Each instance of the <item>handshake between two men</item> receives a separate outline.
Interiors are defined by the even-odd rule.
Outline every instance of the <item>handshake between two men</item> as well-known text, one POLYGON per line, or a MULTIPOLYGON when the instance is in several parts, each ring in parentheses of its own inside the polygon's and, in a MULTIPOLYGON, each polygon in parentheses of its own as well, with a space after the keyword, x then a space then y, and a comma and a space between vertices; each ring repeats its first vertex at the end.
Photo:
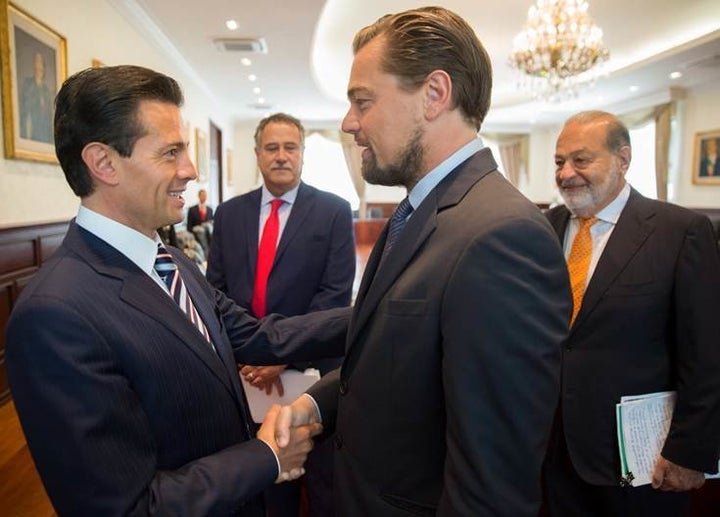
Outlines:
POLYGON ((289 406, 272 405, 268 411, 262 424, 257 433, 257 438, 263 441, 274 451, 279 463, 280 473, 275 483, 280 483, 297 479, 305 473, 304 465, 308 454, 313 448, 313 438, 321 433, 323 429, 317 409, 309 396, 302 395, 289 406))

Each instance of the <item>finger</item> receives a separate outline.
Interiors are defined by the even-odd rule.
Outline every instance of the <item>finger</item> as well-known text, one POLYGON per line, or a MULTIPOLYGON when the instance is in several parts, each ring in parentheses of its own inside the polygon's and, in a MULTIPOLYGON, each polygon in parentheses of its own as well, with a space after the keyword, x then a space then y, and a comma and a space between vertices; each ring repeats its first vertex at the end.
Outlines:
POLYGON ((290 479, 293 480, 297 479, 302 476, 305 472, 304 468, 300 467, 296 468, 291 469, 290 474, 290 479))
POLYGON ((269 429, 273 429, 276 427, 277 423, 276 424, 280 411, 280 406, 274 403, 268 410, 263 421, 263 426, 267 425, 269 429))
POLYGON ((667 490, 667 488, 663 488, 663 485, 666 480, 666 470, 665 466, 663 462, 657 462, 653 471, 651 480, 651 484, 653 488, 658 489, 667 490))
POLYGON ((323 431, 323 425, 319 423, 314 423, 309 425, 310 431, 310 432, 309 436, 312 437, 316 436, 322 433, 323 431))
POLYGON ((290 440, 290 427, 292 423, 292 410, 290 406, 283 406, 278 413, 275 423, 275 439, 277 444, 281 449, 287 446, 290 440))
POLYGON ((276 376, 275 384, 277 388, 278 394, 281 398, 284 394, 284 388, 281 377, 279 375, 277 378, 276 376))

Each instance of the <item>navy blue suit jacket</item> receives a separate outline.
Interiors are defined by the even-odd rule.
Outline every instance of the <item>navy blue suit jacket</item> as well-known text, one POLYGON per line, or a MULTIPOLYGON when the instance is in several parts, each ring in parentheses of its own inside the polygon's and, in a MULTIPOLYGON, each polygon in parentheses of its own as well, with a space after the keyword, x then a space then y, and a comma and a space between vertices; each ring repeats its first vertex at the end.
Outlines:
POLYGON ((99 238, 72 223, 63 243, 23 292, 11 316, 7 331, 6 358, 11 391, 31 452, 50 499, 59 515, 241 515, 257 517, 264 515, 260 493, 272 484, 277 474, 276 461, 269 447, 253 437, 243 391, 238 379, 235 363, 266 364, 308 359, 308 355, 341 353, 350 310, 339 309, 297 318, 267 317, 260 323, 205 281, 197 267, 175 248, 169 247, 191 296, 210 333, 216 353, 165 291, 126 257, 99 238))
MULTIPOLYGON (((325 309, 350 305, 356 263, 352 215, 349 203, 338 196, 301 183, 286 225, 279 241, 274 263, 268 280, 267 312, 292 316, 325 309)), ((240 305, 250 310, 257 259, 261 188, 220 204, 216 211, 212 243, 208 259, 207 280, 240 305)), ((339 364, 328 365, 316 360, 315 365, 324 373, 339 364)))

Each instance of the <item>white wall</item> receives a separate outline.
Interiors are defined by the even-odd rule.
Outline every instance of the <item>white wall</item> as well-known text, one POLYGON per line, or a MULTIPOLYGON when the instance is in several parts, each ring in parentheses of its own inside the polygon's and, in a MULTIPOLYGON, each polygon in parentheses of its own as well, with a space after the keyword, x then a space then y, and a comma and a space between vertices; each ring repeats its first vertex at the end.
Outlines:
POLYGON ((679 160, 681 165, 679 177, 675 186, 677 194, 673 201, 678 204, 690 207, 700 207, 711 208, 720 207, 720 185, 693 185, 692 180, 692 166, 695 133, 713 130, 720 130, 720 88, 714 83, 691 91, 684 102, 684 128, 682 140, 682 151, 679 160))
MULTIPOLYGON (((174 77, 183 88, 187 100, 182 113, 193 129, 191 137, 191 149, 194 154, 194 128, 200 127, 207 132, 210 118, 223 132, 225 142, 233 142, 232 125, 221 108, 198 81, 187 73, 185 69, 145 36, 135 22, 115 8, 109 0, 12 0, 21 8, 48 25, 67 39, 68 75, 90 66, 94 58, 107 65, 134 64, 152 68, 174 77)), ((0 227, 9 227, 41 222, 70 220, 76 213, 79 202, 67 184, 59 166, 19 160, 9 160, 0 155, 0 191, 2 198, 0 205, 0 227)), ((207 187, 191 182, 186 196, 190 205, 196 201, 198 187, 207 187)))
MULTIPOLYGON (((688 90, 679 112, 681 137, 680 171, 676 178, 670 178, 673 186, 668 190, 675 192, 670 201, 683 206, 707 208, 720 207, 720 185, 707 186, 693 185, 692 180, 692 165, 695 133, 720 129, 720 90, 715 83, 688 90)), ((533 201, 545 203, 561 202, 554 183, 554 163, 553 158, 555 142, 563 125, 538 127, 530 133, 529 180, 521 184, 521 191, 533 201)))

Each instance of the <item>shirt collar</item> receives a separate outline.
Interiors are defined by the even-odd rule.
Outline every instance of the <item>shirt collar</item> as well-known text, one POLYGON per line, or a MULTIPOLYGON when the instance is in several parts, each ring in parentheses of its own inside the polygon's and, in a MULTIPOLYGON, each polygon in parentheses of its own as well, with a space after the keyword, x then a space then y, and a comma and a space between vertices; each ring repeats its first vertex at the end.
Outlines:
POLYGON ((289 205, 293 205, 296 199, 300 183, 296 187, 286 192, 281 196, 277 197, 272 194, 263 183, 261 193, 261 206, 268 204, 275 199, 282 199, 285 203, 289 205))
POLYGON ((456 151, 419 180, 408 196, 411 204, 415 210, 433 189, 452 171, 463 162, 482 149, 484 145, 480 137, 476 137, 456 151))
POLYGON ((76 219, 76 223, 117 250, 138 266, 144 272, 150 275, 153 269, 157 253, 157 245, 161 242, 157 233, 154 240, 131 228, 98 213, 82 205, 80 205, 76 219))

